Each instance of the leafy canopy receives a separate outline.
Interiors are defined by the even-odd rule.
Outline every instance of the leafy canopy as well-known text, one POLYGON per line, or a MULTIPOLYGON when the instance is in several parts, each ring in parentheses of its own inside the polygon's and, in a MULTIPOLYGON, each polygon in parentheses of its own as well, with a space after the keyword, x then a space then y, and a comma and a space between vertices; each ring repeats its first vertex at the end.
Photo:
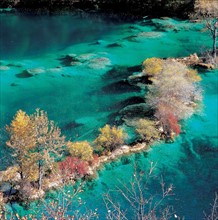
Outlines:
POLYGON ((93 150, 89 143, 90 142, 84 141, 80 142, 76 142, 74 143, 72 142, 68 142, 67 146, 70 153, 73 157, 77 157, 84 161, 91 161, 93 158, 93 150))
POLYGON ((143 140, 150 142, 152 140, 159 139, 160 135, 160 133, 157 128, 156 121, 151 120, 147 119, 139 119, 136 123, 136 131, 140 136, 143 140))
MULTIPOLYGON (((201 80, 200 76, 198 76, 197 71, 190 69, 185 65, 174 60, 162 60, 162 68, 160 72, 156 72, 152 77, 152 84, 148 86, 148 92, 146 95, 146 100, 148 105, 153 109, 154 109, 156 118, 160 121, 162 127, 165 133, 169 135, 173 132, 179 135, 180 131, 180 127, 178 123, 179 120, 188 118, 194 113, 196 105, 202 99, 201 90, 198 85, 197 82, 201 80)), ((151 62, 148 59, 147 62, 151 62)), ((146 74, 146 68, 145 71, 146 74)))
POLYGON ((57 157, 61 155, 62 148, 65 144, 65 137, 61 135, 60 129, 56 125, 55 127, 54 121, 49 120, 46 112, 41 110, 37 109, 35 113, 29 116, 24 111, 20 110, 17 112, 13 120, 10 125, 6 127, 9 134, 9 140, 7 141, 7 145, 15 150, 14 156, 16 160, 19 167, 19 173, 21 174, 21 178, 29 181, 33 181, 40 180, 39 184, 41 188, 41 181, 47 170, 51 169, 53 162, 57 157))
POLYGON ((159 58, 150 58, 146 59, 143 63, 144 68, 143 73, 144 73, 149 76, 152 76, 150 77, 157 75, 155 74, 160 74, 161 70, 162 72, 163 66, 163 60, 159 58))
POLYGON ((112 151, 124 143, 124 138, 125 140, 126 135, 121 128, 118 128, 114 126, 112 127, 109 126, 111 125, 105 125, 104 127, 99 129, 100 133, 99 135, 94 142, 98 147, 102 147, 102 148, 107 150, 112 151))

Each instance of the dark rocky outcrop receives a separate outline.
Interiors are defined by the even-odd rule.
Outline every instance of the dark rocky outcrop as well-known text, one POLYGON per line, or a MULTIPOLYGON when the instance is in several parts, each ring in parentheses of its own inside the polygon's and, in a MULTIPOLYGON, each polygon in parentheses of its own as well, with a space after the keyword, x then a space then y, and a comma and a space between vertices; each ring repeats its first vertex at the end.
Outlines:
POLYGON ((130 92, 140 92, 140 88, 139 87, 130 85, 128 81, 126 80, 122 80, 114 83, 112 83, 102 88, 102 92, 104 93, 113 94, 120 94, 130 92))
POLYGON ((135 118, 144 118, 145 116, 149 117, 154 114, 152 112, 152 111, 149 106, 145 103, 141 103, 139 104, 129 105, 122 109, 119 113, 121 116, 123 120, 130 120, 128 119, 133 120, 135 118))
POLYGON ((141 70, 141 65, 133 66, 129 67, 125 66, 121 66, 117 65, 118 66, 115 66, 110 70, 106 72, 107 73, 103 75, 103 79, 108 80, 120 80, 125 79, 129 76, 133 74, 135 72, 140 72, 141 70))

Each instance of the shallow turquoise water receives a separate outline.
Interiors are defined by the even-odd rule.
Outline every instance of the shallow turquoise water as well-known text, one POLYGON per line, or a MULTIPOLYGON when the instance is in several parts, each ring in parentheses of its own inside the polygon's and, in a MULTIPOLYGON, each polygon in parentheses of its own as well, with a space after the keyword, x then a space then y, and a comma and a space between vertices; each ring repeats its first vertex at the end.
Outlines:
MULTIPOLYGON (((212 44, 208 35, 200 32, 202 25, 189 23, 185 21, 154 19, 150 21, 144 21, 132 23, 116 23, 99 19, 83 19, 71 16, 36 17, 32 16, 1 15, 1 49, 0 54, 2 66, 8 65, 9 69, 0 72, 1 92, 1 100, 0 104, 1 114, 1 144, 0 153, 9 157, 10 153, 4 145, 5 135, 3 127, 9 123, 17 110, 22 109, 31 114, 35 108, 41 108, 48 112, 49 118, 53 119, 62 129, 67 138, 72 140, 83 139, 93 140, 96 135, 98 128, 107 123, 117 123, 117 112, 123 107, 122 102, 134 96, 143 96, 143 92, 126 84, 123 80, 135 71, 119 70, 112 74, 107 73, 114 67, 119 66, 128 67, 138 65, 146 58, 154 56, 161 57, 170 57, 184 56, 194 52, 199 52, 212 44), (59 58, 67 54, 86 54, 89 60, 83 59, 81 66, 64 66, 59 58), (25 79, 21 73, 25 70, 32 68, 40 68, 42 73, 25 79), (98 63, 93 66, 91 60, 102 57, 107 59, 107 63, 102 66, 98 63)), ((175 200, 172 202, 177 214, 188 219, 203 219, 203 210, 207 210, 217 188, 217 160, 216 156, 218 144, 217 139, 218 135, 217 108, 218 84, 217 71, 201 73, 203 80, 201 84, 204 90, 204 104, 200 114, 194 116, 183 124, 184 133, 172 144, 160 144, 156 146, 148 153, 137 154, 106 165, 104 169, 99 172, 99 177, 94 181, 89 183, 81 196, 88 208, 98 208, 100 215, 100 219, 104 219, 105 207, 102 198, 103 194, 119 185, 119 180, 127 182, 131 178, 133 164, 137 163, 140 169, 145 170, 151 160, 158 163, 156 174, 162 175, 166 183, 172 183, 175 187, 175 200)), ((14 207, 23 213, 27 212, 23 208, 15 204, 14 207)), ((5 161, 1 165, 1 169, 9 164, 5 161)), ((157 189, 154 183, 152 191, 157 189)))

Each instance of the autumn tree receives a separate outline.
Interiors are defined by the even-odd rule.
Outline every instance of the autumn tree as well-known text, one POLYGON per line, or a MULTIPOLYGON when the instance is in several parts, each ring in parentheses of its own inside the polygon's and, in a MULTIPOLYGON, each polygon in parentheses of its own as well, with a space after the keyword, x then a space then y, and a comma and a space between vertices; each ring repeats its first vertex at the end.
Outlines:
POLYGON ((195 12, 194 16, 198 18, 203 19, 205 22, 206 29, 210 32, 209 33, 212 38, 213 42, 212 51, 213 62, 216 63, 217 63, 217 54, 216 50, 217 38, 218 20, 218 1, 216 0, 196 0, 195 3, 195 12))
POLYGON ((59 128, 55 126, 54 121, 50 121, 44 111, 37 109, 35 113, 29 116, 23 111, 19 110, 16 115, 10 126, 7 126, 10 138, 6 145, 12 147, 15 151, 15 156, 20 167, 21 179, 25 179, 29 181, 37 181, 40 190, 42 187, 42 181, 46 171, 52 169, 52 165, 55 159, 56 158, 61 155, 62 148, 65 144, 65 137, 61 136, 61 132, 59 128))
POLYGON ((96 138, 94 142, 97 147, 98 148, 102 148, 103 150, 112 151, 116 149, 116 148, 120 146, 124 143, 124 138, 125 140, 126 135, 122 129, 120 128, 114 127, 116 126, 111 127, 110 125, 105 125, 104 127, 99 129, 100 133, 98 137, 96 138))
MULTIPOLYGON (((197 83, 200 79, 195 71, 188 68, 183 64, 176 61, 168 60, 162 60, 162 68, 159 68, 161 72, 155 72, 152 77, 152 84, 148 86, 148 92, 146 95, 146 100, 148 104, 151 108, 155 110, 155 116, 160 122, 163 129, 167 136, 171 137, 171 131, 178 135, 180 132, 180 127, 178 123, 179 120, 188 118, 194 113, 197 103, 202 99, 201 92, 197 83)), ((145 67, 144 73, 147 74, 145 67)), ((148 62, 143 62, 147 65, 148 62)), ((148 75, 151 73, 149 71, 148 75)))
POLYGON ((28 174, 25 172, 29 172, 29 166, 25 166, 26 160, 26 156, 29 155, 30 150, 34 148, 35 142, 35 136, 33 128, 33 125, 30 116, 25 113, 24 111, 20 110, 16 113, 16 114, 10 125, 11 126, 6 126, 6 128, 9 134, 10 138, 6 143, 8 146, 14 149, 14 153, 13 156, 17 159, 16 161, 19 167, 19 171, 20 173, 21 179, 28 178, 28 174))
POLYGON ((142 73, 147 76, 148 76, 151 81, 155 80, 160 78, 162 73, 167 71, 168 72, 172 74, 174 73, 178 75, 181 75, 193 82, 197 82, 201 81, 201 78, 196 70, 189 68, 183 64, 177 62, 172 60, 168 59, 169 60, 165 60, 158 58, 147 58, 143 63, 143 69, 142 73), (175 69, 172 68, 173 62, 176 62, 175 65, 175 69), (167 63, 171 64, 167 68, 167 63))
POLYGON ((185 75, 184 76, 188 78, 186 79, 188 79, 192 82, 198 82, 202 80, 202 79, 198 73, 197 70, 192 69, 188 68, 187 70, 186 68, 185 75))
POLYGON ((52 169, 52 165, 55 159, 55 158, 60 157, 63 149, 62 148, 65 144, 65 137, 61 135, 61 130, 56 126, 55 125, 54 121, 48 119, 47 113, 41 110, 37 109, 35 113, 31 116, 31 120, 33 124, 34 128, 35 142, 34 148, 34 152, 37 154, 37 158, 38 172, 39 173, 38 180, 39 189, 43 188, 42 187, 42 180, 46 170, 52 169))
POLYGON ((142 139, 143 140, 149 142, 153 141, 151 140, 156 140, 160 138, 160 131, 159 131, 157 126, 157 122, 152 120, 146 119, 140 119, 136 122, 135 127, 136 125, 136 133, 138 133, 142 139))
POLYGON ((81 159, 82 160, 87 161, 91 161, 93 158, 93 149, 90 145, 89 142, 85 141, 81 141, 83 142, 68 142, 67 146, 70 154, 74 157, 77 157, 81 159))
POLYGON ((76 157, 67 157, 65 160, 57 164, 59 164, 60 173, 64 181, 67 181, 71 179, 78 178, 82 177, 87 174, 88 170, 88 162, 86 161, 84 161, 76 157))
POLYGON ((152 77, 158 74, 160 74, 163 68, 163 60, 159 58, 150 58, 146 59, 143 63, 143 68, 144 66, 143 73, 148 76, 152 79, 152 77))

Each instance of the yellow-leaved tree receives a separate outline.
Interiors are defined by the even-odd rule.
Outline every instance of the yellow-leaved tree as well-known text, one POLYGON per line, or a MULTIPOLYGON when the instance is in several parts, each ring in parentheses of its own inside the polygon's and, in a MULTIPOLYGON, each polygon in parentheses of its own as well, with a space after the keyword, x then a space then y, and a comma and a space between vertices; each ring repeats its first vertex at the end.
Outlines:
POLYGON ((143 140, 149 142, 160 139, 160 132, 157 128, 156 121, 151 120, 147 119, 139 119, 136 123, 136 132, 139 134, 142 139, 143 140))
POLYGON ((190 81, 195 82, 201 81, 201 77, 199 76, 197 71, 193 69, 189 68, 187 68, 187 66, 181 63, 176 62, 169 59, 165 60, 158 58, 147 58, 143 63, 143 68, 144 66, 143 72, 145 75, 149 77, 149 79, 153 81, 159 79, 161 76, 162 78, 161 74, 165 74, 165 72, 168 72, 168 74, 172 74, 183 76, 190 80, 190 81), (175 66, 174 67, 174 68, 171 67, 175 66))
POLYGON ((193 82, 198 82, 202 80, 202 79, 196 70, 192 69, 187 69, 186 76, 189 78, 187 79, 191 79, 189 80, 193 82))
POLYGON ((93 149, 90 145, 89 142, 85 141, 80 141, 82 142, 78 142, 72 143, 74 142, 68 142, 67 146, 70 153, 73 157, 77 157, 84 161, 91 161, 93 158, 93 149))
POLYGON ((37 109, 35 113, 29 116, 21 110, 18 111, 10 125, 11 126, 7 126, 7 130, 9 133, 10 138, 7 142, 7 145, 15 150, 15 154, 14 155, 17 160, 20 169, 21 179, 29 181, 37 181, 39 189, 43 188, 42 187, 42 180, 45 175, 47 170, 52 169, 52 165, 56 157, 61 156, 62 147, 65 145, 65 137, 61 136, 61 132, 59 128, 55 126, 54 122, 49 120, 46 113, 44 111, 37 109))
POLYGON ((126 138, 126 135, 122 129, 120 128, 114 127, 116 126, 110 127, 110 125, 105 125, 104 127, 99 129, 100 133, 98 137, 96 138, 94 142, 97 147, 98 148, 102 148, 104 152, 104 150, 108 151, 112 151, 116 149, 116 148, 120 146, 124 143, 124 139, 126 138))
POLYGON ((150 58, 146 59, 143 63, 143 68, 144 66, 143 73, 147 75, 152 79, 152 77, 158 74, 160 74, 163 68, 163 60, 159 58, 150 58))
POLYGON ((42 110, 36 109, 36 112, 32 115, 30 117, 33 124, 33 128, 35 137, 35 142, 34 149, 35 157, 37 162, 38 172, 38 185, 40 190, 42 187, 42 182, 47 170, 52 170, 52 167, 54 163, 55 159, 62 156, 62 147, 66 145, 65 141, 65 137, 61 135, 61 130, 55 125, 54 121, 48 119, 47 113, 42 110))
POLYGON ((19 110, 16 114, 10 125, 11 126, 6 126, 6 128, 10 136, 10 138, 6 143, 9 147, 13 148, 15 152, 13 156, 16 157, 18 166, 19 166, 19 171, 21 178, 21 179, 28 178, 26 173, 24 172, 29 169, 28 165, 26 168, 24 163, 26 159, 26 156, 30 154, 31 149, 33 149, 35 144, 35 135, 34 133, 32 121, 31 122, 30 116, 27 115, 25 111, 19 110))

